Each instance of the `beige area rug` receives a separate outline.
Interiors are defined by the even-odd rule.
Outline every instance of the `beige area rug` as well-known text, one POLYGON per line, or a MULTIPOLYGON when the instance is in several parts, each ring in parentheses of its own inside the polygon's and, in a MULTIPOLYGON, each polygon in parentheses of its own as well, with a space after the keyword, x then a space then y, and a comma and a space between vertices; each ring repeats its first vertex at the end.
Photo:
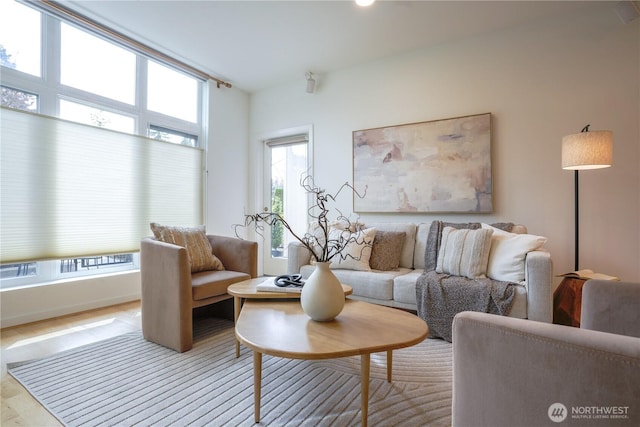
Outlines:
MULTIPOLYGON (((227 320, 210 318, 198 320, 194 348, 181 354, 144 340, 139 332, 126 334, 64 352, 39 360, 9 364, 8 370, 37 400, 65 425, 73 426, 360 426, 360 357, 313 361, 294 360, 263 356, 261 423, 254 424, 252 352, 243 346, 240 358, 236 358, 233 324, 227 320)), ((452 344, 439 340, 428 339, 414 347, 394 351, 392 384, 386 381, 386 354, 372 354, 369 411, 369 426, 447 426, 451 424, 451 394, 452 344)))

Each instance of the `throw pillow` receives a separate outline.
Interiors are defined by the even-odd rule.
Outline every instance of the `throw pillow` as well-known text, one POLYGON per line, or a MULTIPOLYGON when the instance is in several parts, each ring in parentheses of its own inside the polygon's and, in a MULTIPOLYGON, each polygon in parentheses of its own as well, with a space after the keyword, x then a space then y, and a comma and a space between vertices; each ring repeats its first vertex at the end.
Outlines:
POLYGON ((345 247, 342 252, 342 256, 338 255, 332 259, 330 266, 333 269, 344 269, 364 271, 371 271, 370 260, 372 247, 376 234, 376 228, 368 228, 354 233, 344 230, 332 229, 329 235, 330 240, 344 239, 343 240, 352 239, 345 247))
POLYGON ((525 280, 525 259, 528 252, 536 250, 543 246, 548 241, 546 237, 528 234, 519 234, 507 232, 483 223, 481 228, 493 231, 491 247, 487 269, 487 274, 490 279, 519 283, 525 280))
POLYGON ((187 250, 188 257, 192 273, 211 270, 223 270, 225 269, 221 261, 214 254, 210 243, 207 237, 203 226, 191 228, 186 227, 166 226, 151 222, 150 226, 157 240, 183 247, 187 250))
POLYGON ((400 257, 406 234, 405 232, 399 232, 385 231, 377 230, 371 251, 370 262, 369 262, 371 269, 385 271, 394 270, 398 268, 400 263, 400 257))
POLYGON ((467 277, 471 279, 480 278, 485 278, 487 266, 491 245, 492 230, 480 229, 475 230, 465 229, 457 229, 450 227, 445 227, 442 232, 442 238, 437 261, 436 272, 467 277))
POLYGON ((452 223, 440 221, 433 221, 430 226, 428 234, 425 252, 425 271, 432 271, 436 269, 438 255, 441 242, 442 230, 447 226, 459 229, 477 229, 481 228, 481 223, 452 223))

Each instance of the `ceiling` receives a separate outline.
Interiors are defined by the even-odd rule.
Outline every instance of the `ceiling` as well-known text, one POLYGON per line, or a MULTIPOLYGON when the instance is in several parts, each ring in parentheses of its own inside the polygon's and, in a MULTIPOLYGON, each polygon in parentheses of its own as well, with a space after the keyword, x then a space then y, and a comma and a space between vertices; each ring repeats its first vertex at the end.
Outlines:
POLYGON ((123 1, 82 1, 63 2, 80 13, 248 92, 253 92, 299 79, 303 84, 306 71, 311 71, 322 79, 322 74, 389 56, 528 24, 552 17, 571 19, 572 14, 595 8, 614 15, 615 2, 569 1, 378 1, 368 8, 361 8, 350 0, 322 1, 123 1))

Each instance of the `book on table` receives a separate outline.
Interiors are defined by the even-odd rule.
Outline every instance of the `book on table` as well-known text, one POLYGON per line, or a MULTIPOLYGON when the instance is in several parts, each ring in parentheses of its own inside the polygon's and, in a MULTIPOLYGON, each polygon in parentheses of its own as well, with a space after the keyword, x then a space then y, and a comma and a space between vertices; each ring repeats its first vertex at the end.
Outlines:
POLYGON ((558 275, 558 277, 576 278, 586 280, 593 279, 602 280, 619 281, 621 280, 617 277, 601 273, 597 273, 589 269, 580 270, 563 274, 558 275))
POLYGON ((272 277, 257 285, 255 290, 269 292, 294 293, 301 293, 302 289, 302 286, 277 286, 275 283, 275 278, 272 277))

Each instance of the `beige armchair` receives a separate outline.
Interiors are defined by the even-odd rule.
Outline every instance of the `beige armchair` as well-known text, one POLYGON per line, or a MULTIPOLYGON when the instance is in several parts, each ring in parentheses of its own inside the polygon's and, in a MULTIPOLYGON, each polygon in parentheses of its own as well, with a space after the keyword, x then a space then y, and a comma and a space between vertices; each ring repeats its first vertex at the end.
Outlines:
POLYGON ((615 426, 640 425, 640 283, 618 282, 590 280, 583 286, 581 328, 543 323, 480 313, 464 312, 455 316, 453 328, 453 391, 452 420, 454 426, 509 426, 580 425, 615 426))
POLYGON ((214 253, 226 268, 222 271, 206 271, 191 273, 187 250, 183 247, 163 242, 150 237, 142 240, 140 257, 142 329, 144 338, 182 353, 192 348, 193 338, 193 309, 231 298, 227 293, 228 286, 234 283, 257 277, 257 243, 230 237, 207 235, 214 253))

